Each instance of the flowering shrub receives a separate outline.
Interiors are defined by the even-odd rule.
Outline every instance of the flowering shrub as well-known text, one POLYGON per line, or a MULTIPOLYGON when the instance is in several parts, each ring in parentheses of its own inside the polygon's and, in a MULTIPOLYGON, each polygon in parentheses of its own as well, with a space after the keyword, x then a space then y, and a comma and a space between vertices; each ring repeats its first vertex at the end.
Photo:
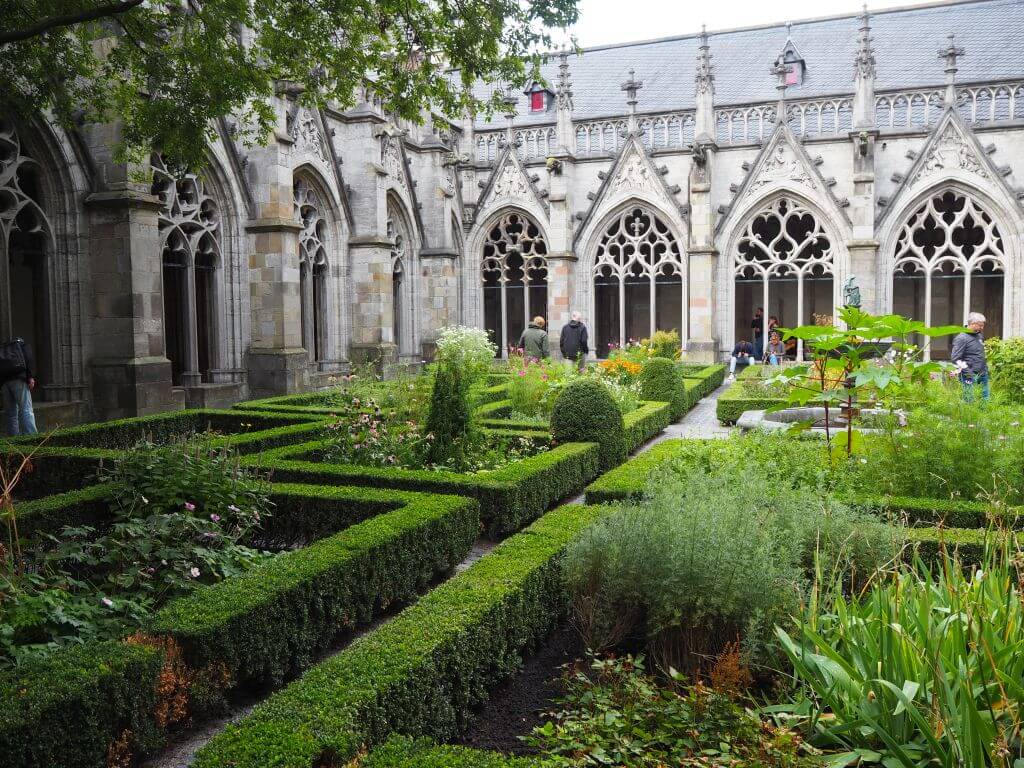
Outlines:
POLYGON ((488 333, 483 329, 460 326, 452 326, 441 329, 436 345, 436 363, 441 364, 453 364, 459 367, 471 386, 487 373, 497 353, 497 347, 490 341, 488 333))
POLYGON ((624 384, 632 382, 639 374, 642 368, 642 364, 631 360, 624 356, 616 356, 600 362, 598 367, 602 375, 617 383, 624 384))
POLYGON ((509 368, 513 375, 508 389, 513 411, 528 417, 549 417, 558 393, 565 382, 577 375, 576 369, 561 362, 539 361, 520 357, 509 359, 509 368))
POLYGON ((242 571, 267 555, 243 544, 272 512, 266 482, 242 468, 230 451, 212 448, 202 440, 161 446, 143 442, 103 470, 100 478, 112 487, 111 524, 101 531, 91 526, 64 527, 58 536, 49 536, 19 558, 7 555, 0 570, 0 651, 0 663, 15 663, 20 659, 92 637, 118 636, 126 625, 139 625, 154 608, 202 583, 212 583, 242 571))

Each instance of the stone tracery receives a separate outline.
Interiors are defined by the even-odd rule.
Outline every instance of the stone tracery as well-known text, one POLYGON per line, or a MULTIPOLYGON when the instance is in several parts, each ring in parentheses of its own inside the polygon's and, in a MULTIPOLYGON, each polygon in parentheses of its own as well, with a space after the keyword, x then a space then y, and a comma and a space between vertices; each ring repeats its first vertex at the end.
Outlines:
POLYGON ((327 280, 329 273, 329 265, 327 255, 327 221, 324 205, 318 192, 304 179, 298 179, 293 186, 295 215, 302 225, 299 235, 300 299, 303 345, 313 362, 323 361, 327 356, 327 280))
POLYGON ((483 249, 481 272, 484 294, 485 328, 492 333, 494 340, 505 354, 509 345, 515 345, 532 316, 547 316, 547 243, 538 225, 523 213, 510 212, 502 215, 488 230, 483 249))
MULTIPOLYGON (((961 324, 972 309, 980 309, 989 319, 989 331, 998 333, 1001 329, 1003 278, 1006 268, 1005 248, 1002 235, 993 219, 971 195, 952 189, 945 189, 932 195, 904 222, 897 240, 893 262, 894 310, 917 318, 929 325, 944 324, 961 324)), ((926 353, 936 352, 941 357, 947 343, 937 341, 926 353)))
POLYGON ((634 204, 619 213, 606 227, 598 245, 593 268, 598 354, 603 357, 611 346, 619 346, 652 334, 657 330, 677 330, 684 339, 686 335, 685 303, 683 299, 685 267, 681 246, 666 223, 647 206, 634 204))
POLYGON ((151 192, 163 202, 158 221, 162 249, 164 317, 167 355, 171 362, 173 383, 188 386, 211 380, 210 370, 216 367, 217 323, 217 275, 221 265, 221 224, 218 203, 207 193, 204 181, 193 172, 177 176, 168 168, 160 154, 154 153, 151 159, 153 177, 151 192))

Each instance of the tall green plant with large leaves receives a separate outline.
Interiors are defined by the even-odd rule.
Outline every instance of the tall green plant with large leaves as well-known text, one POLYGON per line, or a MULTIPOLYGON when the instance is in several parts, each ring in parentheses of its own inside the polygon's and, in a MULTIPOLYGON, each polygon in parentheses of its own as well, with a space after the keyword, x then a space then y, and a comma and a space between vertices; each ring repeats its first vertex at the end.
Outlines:
MULTIPOLYGON (((807 363, 783 369, 776 380, 787 384, 785 402, 770 409, 774 411, 792 407, 819 406, 825 408, 826 438, 830 449, 851 455, 856 448, 857 437, 852 417, 847 422, 845 430, 833 434, 830 425, 830 412, 843 407, 850 413, 867 396, 890 402, 914 386, 923 386, 932 375, 943 370, 940 363, 922 360, 922 348, 912 340, 917 335, 928 339, 955 334, 963 329, 959 326, 928 327, 924 323, 895 315, 874 316, 855 307, 845 307, 838 313, 844 327, 810 325, 782 330, 785 339, 796 339, 802 342, 807 363), (881 360, 877 355, 886 348, 888 352, 881 360)), ((796 428, 809 428, 811 423, 807 422, 796 428)))
POLYGON ((849 595, 838 580, 808 603, 802 622, 792 635, 781 628, 776 631, 798 684, 797 698, 789 704, 767 709, 802 717, 815 745, 839 753, 830 759, 829 766, 883 766, 889 768, 1024 768, 1024 593, 1024 560, 1006 536, 993 534, 980 570, 965 569, 960 562, 947 558, 936 568, 918 560, 912 568, 862 594, 849 595))

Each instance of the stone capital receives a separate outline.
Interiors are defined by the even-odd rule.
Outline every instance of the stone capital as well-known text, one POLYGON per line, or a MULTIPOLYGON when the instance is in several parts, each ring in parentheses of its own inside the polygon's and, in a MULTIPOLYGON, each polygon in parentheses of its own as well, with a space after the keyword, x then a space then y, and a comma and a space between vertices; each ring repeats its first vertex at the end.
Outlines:
POLYGON ((438 248, 423 248, 417 253, 421 259, 428 259, 432 258, 441 259, 450 259, 454 260, 459 258, 459 253, 453 248, 442 247, 438 248))
POLYGON ((559 261, 574 262, 578 261, 578 257, 573 251, 563 251, 559 252, 552 252, 547 254, 546 259, 549 261, 559 261))
POLYGON ((390 248, 394 246, 394 241, 388 238, 374 234, 370 235, 363 235, 350 238, 348 242, 350 249, 381 248, 390 248))
POLYGON ((707 255, 713 257, 719 256, 719 251, 712 245, 699 245, 691 247, 687 250, 688 255, 707 255))
POLYGON ((293 219, 285 218, 269 217, 254 220, 246 224, 245 229, 249 232, 257 233, 272 232, 300 232, 303 227, 302 223, 293 219))
POLYGON ((87 206, 99 208, 126 208, 158 211, 164 209, 164 203, 159 197, 128 188, 124 189, 90 193, 84 201, 87 206))

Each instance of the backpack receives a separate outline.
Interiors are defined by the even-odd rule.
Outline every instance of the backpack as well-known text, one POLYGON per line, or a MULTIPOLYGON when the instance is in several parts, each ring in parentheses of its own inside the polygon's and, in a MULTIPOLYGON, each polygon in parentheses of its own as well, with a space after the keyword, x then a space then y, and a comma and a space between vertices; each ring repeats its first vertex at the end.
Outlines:
POLYGON ((20 338, 16 338, 7 342, 0 344, 0 382, 12 379, 27 372, 27 364, 23 347, 24 341, 20 338))

